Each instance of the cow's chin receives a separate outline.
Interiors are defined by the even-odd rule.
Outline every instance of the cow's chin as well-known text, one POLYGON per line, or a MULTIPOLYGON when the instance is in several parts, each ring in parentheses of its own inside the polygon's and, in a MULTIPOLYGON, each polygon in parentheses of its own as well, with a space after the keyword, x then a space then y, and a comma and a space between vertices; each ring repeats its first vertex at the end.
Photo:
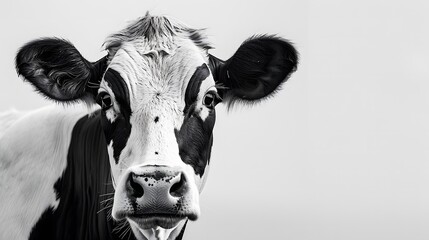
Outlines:
POLYGON ((180 234, 182 228, 186 222, 188 218, 187 217, 167 216, 159 216, 141 217, 137 217, 131 216, 126 218, 130 224, 132 230, 136 239, 141 240, 165 240, 178 237, 176 236, 180 234))
POLYGON ((178 226, 178 224, 182 221, 186 220, 187 218, 186 216, 164 215, 160 215, 153 214, 149 215, 136 215, 128 216, 127 219, 129 222, 133 222, 138 228, 143 230, 152 229, 162 228, 165 229, 172 229, 178 226))

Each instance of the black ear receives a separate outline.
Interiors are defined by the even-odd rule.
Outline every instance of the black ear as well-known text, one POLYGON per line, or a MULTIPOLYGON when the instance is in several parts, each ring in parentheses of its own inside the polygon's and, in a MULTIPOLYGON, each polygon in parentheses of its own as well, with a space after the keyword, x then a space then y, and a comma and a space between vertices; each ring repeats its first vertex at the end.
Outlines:
POLYGON ((231 58, 226 61, 223 61, 215 57, 210 55, 210 66, 216 82, 218 83, 220 91, 226 101, 231 104, 236 100, 252 101, 265 98, 271 94, 284 82, 288 79, 291 74, 296 70, 298 62, 298 54, 294 47, 286 40, 276 36, 255 36, 245 41, 231 58))
POLYGON ((16 58, 16 67, 18 74, 22 76, 37 88, 36 89, 49 98, 59 101, 70 101, 83 98, 88 93, 95 95, 99 83, 106 66, 106 59, 105 57, 94 63, 87 61, 70 42, 61 39, 53 38, 45 38, 30 42, 23 46, 18 52, 16 58))

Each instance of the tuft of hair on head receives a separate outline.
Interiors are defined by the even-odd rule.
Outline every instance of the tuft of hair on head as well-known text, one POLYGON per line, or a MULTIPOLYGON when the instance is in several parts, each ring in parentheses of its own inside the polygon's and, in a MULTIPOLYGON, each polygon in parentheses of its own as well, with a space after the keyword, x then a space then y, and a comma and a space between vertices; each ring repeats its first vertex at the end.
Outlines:
POLYGON ((145 41, 147 44, 152 45, 156 48, 160 46, 166 52, 170 52, 165 49, 170 49, 174 47, 174 38, 178 36, 188 38, 194 42, 199 47, 205 50, 211 49, 212 47, 205 33, 205 29, 200 29, 192 28, 177 20, 166 16, 156 16, 150 15, 148 11, 145 16, 138 19, 132 22, 122 30, 107 37, 103 45, 104 48, 109 51, 110 58, 114 56, 116 52, 124 42, 131 42, 137 40, 145 41))

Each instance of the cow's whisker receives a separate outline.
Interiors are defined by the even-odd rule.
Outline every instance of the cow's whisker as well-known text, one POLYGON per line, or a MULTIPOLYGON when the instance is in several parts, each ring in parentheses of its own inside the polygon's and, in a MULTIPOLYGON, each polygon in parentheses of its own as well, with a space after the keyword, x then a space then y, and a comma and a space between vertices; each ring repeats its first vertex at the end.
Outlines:
POLYGON ((99 210, 97 213, 98 214, 103 211, 112 207, 112 205, 108 205, 110 206, 107 206, 99 210))
POLYGON ((130 227, 130 231, 128 236, 128 240, 130 240, 130 239, 132 235, 132 232, 130 227))
POLYGON ((99 195, 100 197, 105 196, 109 196, 114 195, 114 192, 112 193, 101 194, 99 195))
POLYGON ((107 215, 107 220, 111 220, 112 218, 112 209, 109 209, 107 215))
POLYGON ((120 238, 122 238, 126 236, 127 233, 128 235, 130 228, 128 224, 124 224, 125 230, 120 234, 120 238))
POLYGON ((103 204, 108 202, 109 201, 113 201, 114 200, 113 196, 112 198, 109 198, 101 201, 100 204, 103 204))

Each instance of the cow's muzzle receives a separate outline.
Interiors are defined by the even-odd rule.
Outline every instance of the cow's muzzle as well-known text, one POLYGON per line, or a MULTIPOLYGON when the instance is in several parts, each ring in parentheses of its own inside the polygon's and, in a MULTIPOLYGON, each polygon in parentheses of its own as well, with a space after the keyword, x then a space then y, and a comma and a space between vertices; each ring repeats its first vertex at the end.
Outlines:
POLYGON ((113 208, 112 215, 116 220, 127 218, 138 224, 140 228, 146 229, 158 226, 165 228, 171 228, 175 226, 182 220, 186 218, 194 220, 199 216, 199 206, 196 194, 192 189, 191 183, 184 172, 177 168, 162 166, 151 165, 148 166, 133 168, 122 178, 121 185, 116 189, 113 208))

